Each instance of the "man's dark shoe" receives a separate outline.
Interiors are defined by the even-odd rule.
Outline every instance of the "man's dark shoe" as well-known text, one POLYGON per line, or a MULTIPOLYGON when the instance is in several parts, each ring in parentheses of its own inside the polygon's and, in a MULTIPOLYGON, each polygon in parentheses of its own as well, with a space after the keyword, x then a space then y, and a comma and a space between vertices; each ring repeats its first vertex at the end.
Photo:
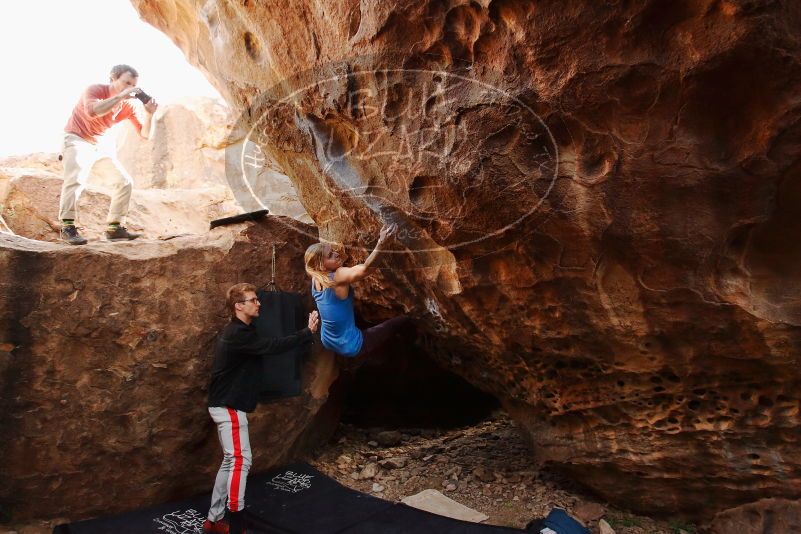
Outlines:
POLYGON ((112 241, 118 241, 133 240, 138 238, 142 235, 140 234, 128 232, 126 228, 122 226, 118 226, 113 229, 109 229, 105 232, 105 236, 107 240, 112 241))
POLYGON ((229 510, 227 515, 229 528, 229 534, 247 534, 246 525, 247 521, 246 517, 245 512, 241 510, 238 512, 232 512, 229 510))
POLYGON ((71 245, 82 245, 87 243, 87 240, 81 236, 78 232, 77 228, 73 225, 67 225, 62 227, 60 236, 61 240, 71 245))

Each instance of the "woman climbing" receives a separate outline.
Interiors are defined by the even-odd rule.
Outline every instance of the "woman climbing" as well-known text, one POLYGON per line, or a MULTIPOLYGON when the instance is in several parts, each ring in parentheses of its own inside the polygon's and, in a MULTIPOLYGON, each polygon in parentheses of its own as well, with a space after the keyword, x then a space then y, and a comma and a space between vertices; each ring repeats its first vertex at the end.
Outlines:
POLYGON ((368 276, 372 270, 371 266, 384 247, 388 238, 393 235, 397 228, 395 224, 382 227, 378 241, 374 249, 363 263, 350 267, 344 267, 342 258, 336 247, 326 243, 318 243, 310 246, 305 253, 305 269, 312 279, 311 290, 316 302, 322 324, 321 329, 321 339, 324 347, 345 357, 355 357, 369 354, 379 347, 410 320, 404 316, 394 318, 362 331, 355 324, 352 284, 368 276))

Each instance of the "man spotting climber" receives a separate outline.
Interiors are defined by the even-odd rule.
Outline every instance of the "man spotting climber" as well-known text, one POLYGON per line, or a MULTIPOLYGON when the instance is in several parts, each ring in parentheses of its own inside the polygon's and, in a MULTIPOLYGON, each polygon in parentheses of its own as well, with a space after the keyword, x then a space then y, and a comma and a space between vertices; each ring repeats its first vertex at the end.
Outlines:
POLYGON ((113 193, 107 219, 108 228, 105 234, 106 239, 113 241, 136 239, 140 235, 127 231, 123 224, 128 212, 133 182, 131 177, 116 158, 99 152, 96 139, 113 125, 126 119, 130 120, 142 138, 149 139, 152 115, 158 107, 156 101, 137 87, 138 73, 133 67, 122 64, 113 67, 110 74, 110 84, 93 84, 83 92, 66 125, 62 151, 64 171, 59 210, 59 218, 62 224, 61 239, 72 245, 82 245, 88 241, 78 233, 75 225, 76 215, 76 205, 91 170, 96 162, 107 159, 111 164, 108 171, 116 175, 116 187, 113 193), (144 120, 140 123, 133 106, 128 100, 135 97, 144 103, 144 120))
POLYGON ((247 413, 255 410, 258 401, 262 368, 260 356, 281 353, 295 347, 310 343, 319 323, 317 310, 309 314, 308 327, 289 336, 281 338, 260 338, 252 321, 259 316, 260 304, 253 285, 240 282, 227 290, 227 306, 232 316, 230 323, 225 327, 217 342, 209 389, 208 410, 217 427, 219 439, 223 449, 224 458, 215 480, 210 509, 204 525, 204 533, 222 533, 239 534, 244 532, 244 519, 243 515, 246 480, 252 460, 248 429, 247 413), (223 520, 227 501, 229 513, 228 525, 223 520))

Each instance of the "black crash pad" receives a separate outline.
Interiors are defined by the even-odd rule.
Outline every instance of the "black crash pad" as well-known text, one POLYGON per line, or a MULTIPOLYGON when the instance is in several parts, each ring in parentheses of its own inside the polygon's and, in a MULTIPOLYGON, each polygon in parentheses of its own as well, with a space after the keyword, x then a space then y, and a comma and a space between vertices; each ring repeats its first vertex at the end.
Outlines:
MULTIPOLYGON (((259 290, 257 295, 261 304, 260 315, 254 319, 253 324, 260 336, 274 338, 288 336, 306 327, 308 323, 308 317, 303 306, 302 295, 295 293, 259 290)), ((305 357, 310 353, 310 345, 297 347, 280 354, 271 354, 262 358, 263 371, 260 392, 260 402, 267 403, 276 400, 300 395, 302 391, 302 369, 305 357)))
MULTIPOLYGON (((487 534, 520 533, 525 531, 516 529, 464 522, 429 513, 398 503, 387 501, 349 489, 306 464, 293 464, 264 474, 247 477, 246 504, 250 533, 283 534, 487 534)), ((53 534, 136 534, 140 533, 201 534, 203 522, 209 506, 210 493, 189 499, 113 516, 56 526, 53 534)))

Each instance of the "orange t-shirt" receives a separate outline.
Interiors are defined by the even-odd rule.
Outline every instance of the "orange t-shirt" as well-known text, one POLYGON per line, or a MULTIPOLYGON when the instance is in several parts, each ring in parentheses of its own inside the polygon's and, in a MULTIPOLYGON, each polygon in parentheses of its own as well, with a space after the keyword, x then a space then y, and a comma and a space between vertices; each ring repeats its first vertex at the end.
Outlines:
POLYGON ((97 143, 96 136, 101 135, 114 124, 129 118, 139 132, 142 126, 136 115, 134 108, 130 103, 123 101, 119 103, 109 112, 101 116, 90 116, 89 112, 93 104, 110 97, 110 85, 96 84, 90 86, 84 91, 75 107, 65 127, 65 132, 74 134, 91 143, 97 143))

